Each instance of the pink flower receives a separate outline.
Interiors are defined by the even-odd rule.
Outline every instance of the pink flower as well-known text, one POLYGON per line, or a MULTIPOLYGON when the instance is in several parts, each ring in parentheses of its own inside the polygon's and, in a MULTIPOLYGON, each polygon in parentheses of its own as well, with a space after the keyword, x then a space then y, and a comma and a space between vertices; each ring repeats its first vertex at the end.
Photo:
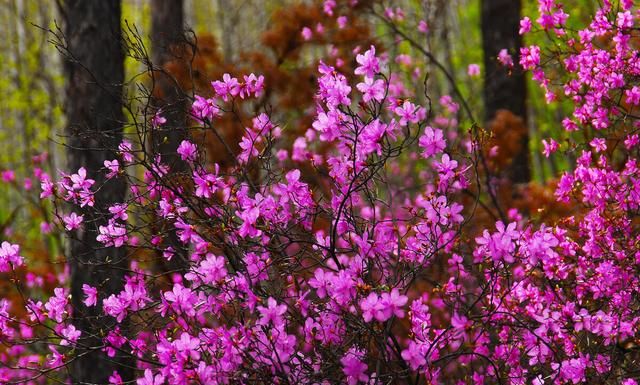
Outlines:
POLYGON ((626 11, 624 12, 619 12, 617 15, 617 19, 616 23, 619 28, 624 29, 628 28, 632 28, 634 23, 633 21, 634 17, 630 11, 626 11))
POLYGON ((61 330, 61 334, 64 338, 62 339, 60 343, 61 345, 66 346, 71 344, 72 345, 77 341, 81 334, 81 331, 77 330, 73 324, 70 324, 61 330))
POLYGON ((1 177, 3 182, 8 183, 15 181, 15 172, 12 170, 6 170, 1 172, 1 177))
POLYGON ((259 306, 257 308, 261 315, 261 317, 258 322, 258 324, 263 325, 267 325, 271 323, 275 326, 280 326, 283 322, 282 315, 286 313, 288 307, 284 304, 282 305, 278 305, 276 300, 270 296, 267 301, 268 305, 267 307, 259 306))
POLYGON ((81 167, 76 174, 73 174, 70 176, 71 188, 75 190, 86 190, 90 188, 95 182, 94 180, 87 178, 87 172, 85 168, 81 167))
POLYGON ((187 140, 183 140, 177 149, 177 153, 181 156, 182 161, 192 162, 196 160, 197 154, 197 149, 196 145, 187 140))
POLYGON ((597 153, 606 151, 607 147, 605 138, 595 138, 590 142, 590 146, 594 148, 594 149, 597 153))
POLYGON ((48 179, 44 179, 41 183, 41 189, 42 191, 39 198, 44 199, 50 197, 54 195, 54 191, 55 185, 48 179))
POLYGON ((63 221, 65 225, 66 230, 68 231, 72 231, 78 228, 79 228, 83 221, 83 215, 78 215, 74 212, 71 213, 71 214, 63 216, 63 221))
POLYGON ((380 302, 384 310, 385 318, 388 319, 394 316, 400 318, 404 317, 404 313, 403 306, 407 303, 408 299, 406 296, 400 294, 400 293, 396 287, 389 293, 382 293, 380 302))
POLYGON ((410 341, 408 348, 402 351, 401 354, 402 358, 408 363, 412 370, 417 370, 426 364, 425 353, 422 351, 421 346, 414 341, 410 341))
POLYGON ((409 123, 417 123, 418 119, 417 113, 419 108, 414 104, 407 100, 405 100, 402 106, 399 106, 394 109, 395 114, 399 116, 400 118, 399 124, 402 126, 406 126, 409 123))
POLYGON ((104 313, 113 317, 119 322, 123 321, 127 314, 127 309, 128 305, 120 296, 113 294, 103 300, 103 307, 104 313))
POLYGON ((205 120, 210 122, 215 117, 220 116, 220 110, 213 98, 206 99, 198 95, 195 95, 195 100, 192 105, 191 112, 194 119, 198 122, 202 124, 205 120))
POLYGON ((359 54, 356 56, 356 60, 359 65, 355 70, 355 75, 362 75, 366 77, 373 78, 376 74, 380 72, 380 64, 378 59, 375 55, 375 48, 373 45, 363 54, 359 54))
POLYGON ((22 257, 19 254, 20 250, 20 246, 16 244, 11 244, 7 241, 3 241, 0 247, 0 272, 8 272, 17 267, 22 266, 24 262, 22 257))
POLYGON ((127 211, 128 207, 127 204, 117 204, 113 205, 108 208, 109 212, 113 215, 113 219, 116 220, 128 221, 128 216, 127 211))
POLYGON ((151 123, 153 128, 157 128, 165 123, 166 123, 167 120, 161 114, 162 110, 158 110, 153 117, 152 116, 151 123))
POLYGON ((360 302, 360 307, 363 313, 363 318, 365 322, 369 322, 374 318, 379 321, 382 322, 386 320, 383 304, 381 302, 378 296, 375 292, 371 292, 367 297, 360 302))
POLYGON ((163 375, 158 373, 155 377, 150 369, 145 369, 144 376, 144 377, 136 380, 136 384, 139 385, 161 385, 164 383, 165 379, 163 375))
POLYGON ((383 80, 379 79, 374 81, 374 79, 372 78, 365 77, 364 82, 358 83, 356 87, 363 95, 363 100, 366 104, 371 100, 382 101, 385 95, 385 84, 383 80))
POLYGON ((162 304, 159 309, 162 316, 165 316, 168 310, 171 309, 175 312, 179 311, 189 316, 195 316, 195 307, 198 301, 198 299, 194 292, 190 289, 185 287, 178 283, 174 285, 172 291, 165 292, 162 297, 162 304))
POLYGON ((224 73, 222 81, 213 81, 211 84, 213 88, 217 95, 225 101, 229 101, 229 97, 233 97, 237 96, 240 92, 240 85, 238 81, 235 77, 231 77, 228 73, 224 73))
POLYGON ((526 33, 530 32, 530 31, 532 27, 532 23, 529 17, 524 17, 524 18, 520 20, 520 25, 519 34, 522 35, 526 34, 526 33))
POLYGON ((66 307, 68 303, 67 292, 64 288, 54 288, 54 294, 44 306, 48 313, 48 317, 53 320, 57 322, 62 322, 64 313, 66 315, 66 307))
POLYGON ((191 281, 201 280, 205 284, 213 285, 221 281, 227 276, 227 272, 225 264, 225 258, 221 256, 216 256, 212 254, 207 254, 207 258, 201 262, 197 267, 185 275, 185 278, 191 281))
POLYGON ((118 372, 116 371, 114 371, 108 380, 110 385, 122 385, 124 384, 122 379, 118 372))
POLYGON ((256 97, 261 96, 263 91, 264 85, 264 75, 257 76, 251 72, 248 76, 244 75, 244 82, 241 87, 240 97, 244 99, 244 97, 252 94, 256 97))
POLYGON ((549 139, 549 141, 548 141, 544 139, 542 141, 543 147, 544 145, 543 153, 547 158, 559 148, 559 144, 554 140, 553 139, 549 139))
POLYGON ((368 382, 369 377, 366 373, 367 368, 367 364, 361 361, 360 357, 362 356, 362 353, 355 348, 351 348, 341 359, 340 361, 343 367, 343 371, 347 378, 347 383, 350 385, 355 385, 360 382, 368 382))
POLYGON ((84 301, 82 302, 88 307, 95 306, 97 303, 97 288, 91 286, 86 284, 83 284, 82 289, 86 297, 84 301))
POLYGON ((348 20, 346 16, 341 16, 337 18, 337 22, 339 29, 343 29, 346 25, 348 20))
POLYGON ((111 220, 106 226, 99 226, 99 235, 95 238, 106 246, 122 247, 127 241, 128 239, 127 233, 127 229, 122 225, 118 224, 111 220))
POLYGON ((312 31, 309 27, 304 27, 301 32, 301 34, 304 40, 307 41, 311 39, 312 37, 313 32, 312 31))
POLYGON ((47 362, 48 366, 51 368, 58 368, 64 366, 64 364, 65 356, 58 351, 55 347, 50 345, 49 348, 52 354, 47 362))
POLYGON ((134 158, 132 152, 133 147, 131 142, 127 140, 123 140, 118 147, 119 152, 125 162, 129 163, 133 162, 134 158))
POLYGON ((444 139, 444 135, 442 130, 433 128, 428 125, 425 129, 424 133, 419 139, 419 146, 423 149, 422 156, 428 158, 434 155, 441 153, 446 147, 446 143, 444 139))
POLYGON ((109 171, 106 175, 106 178, 109 179, 116 177, 120 171, 120 167, 119 163, 117 159, 113 159, 115 160, 105 160, 104 163, 105 168, 109 171))
POLYGON ((428 33, 429 29, 428 25, 425 20, 420 20, 418 24, 418 31, 425 34, 428 33))
POLYGON ((472 77, 479 76, 481 71, 480 68, 481 67, 477 64, 470 64, 467 71, 468 75, 472 77))
POLYGON ((625 92, 626 98, 626 102, 633 105, 639 105, 640 103, 640 87, 634 85, 631 89, 627 89, 625 92))
POLYGON ((536 68, 540 63, 540 47, 533 45, 528 47, 522 47, 520 50, 521 59, 520 57, 520 64, 524 69, 528 70, 532 70, 536 68))
POLYGON ((258 157, 259 153, 258 149, 255 144, 256 140, 252 140, 248 135, 244 135, 239 145, 242 151, 237 157, 238 161, 242 164, 246 163, 253 157, 258 157))
POLYGON ((512 56, 509 54, 507 49, 501 49, 499 53, 497 58, 500 63, 505 66, 511 68, 514 64, 512 56))

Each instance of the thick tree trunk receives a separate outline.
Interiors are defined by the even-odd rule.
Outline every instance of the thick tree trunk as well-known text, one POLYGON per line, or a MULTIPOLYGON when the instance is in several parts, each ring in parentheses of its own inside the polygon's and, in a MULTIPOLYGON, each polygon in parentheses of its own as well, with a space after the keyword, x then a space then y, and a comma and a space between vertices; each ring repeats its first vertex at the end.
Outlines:
MULTIPOLYGON (((501 49, 507 49, 512 55, 517 66, 519 59, 519 52, 522 42, 519 33, 519 26, 521 7, 521 0, 482 0, 482 12, 481 19, 485 72, 484 98, 485 106, 485 121, 489 122, 494 118, 497 111, 505 109, 520 117, 526 122, 526 84, 523 72, 516 68, 512 71, 499 64, 496 59, 501 49)), ((528 140, 528 135, 524 135, 521 139, 521 151, 514 157, 510 170, 510 180, 515 183, 527 183, 530 179, 528 140)))
POLYGON ((68 258, 71 270, 71 288, 74 324, 82 333, 76 358, 71 363, 70 373, 72 384, 107 384, 109 377, 116 369, 125 382, 133 379, 134 361, 127 355, 117 353, 115 357, 108 357, 102 349, 104 333, 114 327, 115 322, 113 318, 100 315, 101 306, 87 308, 83 303, 84 295, 81 287, 85 283, 98 288, 100 300, 123 289, 123 273, 127 266, 126 248, 105 247, 96 240, 99 226, 107 224, 109 205, 124 202, 126 194, 126 181, 117 178, 105 183, 103 161, 117 158, 115 150, 123 138, 123 104, 124 58, 120 27, 121 5, 120 0, 65 0, 60 3, 60 10, 65 21, 64 30, 68 52, 65 58, 65 71, 67 79, 65 109, 68 124, 67 128, 68 166, 70 172, 75 172, 81 167, 85 167, 89 178, 96 180, 95 207, 84 207, 84 228, 70 238, 68 258))

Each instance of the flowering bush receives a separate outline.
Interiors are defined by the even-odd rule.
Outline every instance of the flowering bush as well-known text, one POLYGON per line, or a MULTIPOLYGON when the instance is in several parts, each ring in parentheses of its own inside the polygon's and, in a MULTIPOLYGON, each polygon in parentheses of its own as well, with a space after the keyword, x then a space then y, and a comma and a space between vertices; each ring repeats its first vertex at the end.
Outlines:
MULTIPOLYGON (((41 383, 50 378, 64 381, 65 369, 83 351, 100 349, 108 358, 123 353, 137 359, 137 384, 293 383, 298 384, 362 383, 455 384, 635 384, 638 374, 637 331, 640 324, 639 234, 640 186, 637 123, 639 59, 636 49, 636 14, 630 1, 604 2, 589 25, 576 32, 565 27, 568 16, 554 0, 541 0, 538 20, 523 19, 521 33, 543 31, 557 41, 552 52, 536 46, 523 48, 520 63, 547 92, 547 101, 568 97, 576 104, 574 114, 561 123, 574 140, 561 145, 553 139, 544 142, 546 154, 560 150, 578 157, 574 168, 559 179, 555 195, 559 201, 573 204, 570 214, 555 223, 534 223, 512 208, 504 218, 499 209, 484 203, 493 193, 482 188, 482 138, 475 129, 459 135, 458 104, 446 95, 433 107, 427 91, 401 83, 387 56, 378 55, 374 46, 355 56, 357 84, 328 64, 319 64, 315 112, 310 129, 289 148, 280 148, 278 141, 286 127, 260 112, 245 127, 233 167, 206 164, 202 148, 193 140, 185 140, 175 150, 188 169, 175 173, 157 157, 127 139, 118 146, 118 158, 106 161, 102 170, 75 169, 56 180, 41 177, 42 198, 54 200, 60 225, 72 236, 82 230, 98 188, 93 175, 104 172, 106 185, 115 179, 128 179, 131 199, 110 206, 96 239, 107 248, 126 248, 131 259, 122 291, 112 293, 84 284, 83 308, 71 308, 69 292, 63 284, 52 291, 24 290, 16 272, 29 267, 16 244, 4 241, 0 250, 0 272, 14 278, 23 302, 0 300, 0 338, 7 348, 0 352, 0 381, 41 383), (74 315, 89 308, 99 308, 111 321, 90 339, 73 323, 74 315), (185 270, 164 276, 154 272, 152 259, 180 259, 185 270), (472 219, 479 204, 499 217, 494 226, 481 229, 472 219), (476 198, 464 207, 468 194, 476 198)), ((250 74, 241 79, 227 75, 212 83, 213 98, 196 96, 191 112, 200 129, 215 131, 218 116, 234 110, 236 100, 261 96, 263 89, 262 77, 250 74)), ((116 370, 111 376, 112 385, 124 381, 116 370)), ((504 51, 499 61, 515 66, 504 51)), ((153 125, 162 125, 162 116, 155 116, 153 125)))

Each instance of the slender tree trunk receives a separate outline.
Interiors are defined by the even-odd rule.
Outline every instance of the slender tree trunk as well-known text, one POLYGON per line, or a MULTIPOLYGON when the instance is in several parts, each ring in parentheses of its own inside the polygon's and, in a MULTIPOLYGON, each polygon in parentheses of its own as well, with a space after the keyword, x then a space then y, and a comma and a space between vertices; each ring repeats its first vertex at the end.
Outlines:
POLYGON ((60 2, 60 10, 65 22, 64 27, 67 50, 65 59, 66 89, 65 109, 67 121, 68 168, 73 173, 81 167, 86 167, 88 177, 95 180, 95 205, 84 209, 84 228, 71 237, 68 257, 71 270, 71 288, 74 324, 82 333, 76 358, 71 363, 70 374, 72 384, 105 384, 116 369, 125 382, 132 380, 134 363, 130 356, 117 353, 115 357, 108 357, 102 349, 104 333, 114 327, 115 319, 100 314, 101 306, 87 308, 83 303, 82 284, 88 284, 98 288, 100 300, 122 290, 124 272, 127 267, 126 248, 105 247, 96 240, 99 226, 107 224, 109 205, 124 202, 126 193, 126 182, 119 177, 106 183, 102 169, 104 160, 116 158, 115 150, 123 138, 123 104, 124 58, 120 26, 121 14, 121 4, 119 0, 65 0, 60 2))
POLYGON ((154 64, 163 65, 172 58, 171 52, 171 46, 184 41, 184 7, 183 0, 151 0, 151 15, 152 19, 151 32, 151 37, 153 46, 152 57, 154 64))
MULTIPOLYGON (((176 150, 182 140, 188 137, 187 127, 188 123, 188 96, 178 83, 171 72, 170 62, 182 65, 191 61, 191 56, 187 47, 184 28, 184 5, 183 0, 152 0, 151 14, 152 18, 151 34, 152 40, 152 58, 155 69, 154 74, 153 105, 167 121, 164 125, 153 129, 151 137, 151 152, 160 155, 163 162, 169 165, 171 173, 169 177, 178 172, 185 171, 187 166, 177 155, 176 150)), ((167 232, 167 243, 179 254, 162 266, 165 271, 184 271, 187 265, 187 251, 179 241, 173 229, 167 232)))
POLYGON ((168 164, 174 172, 183 170, 185 166, 176 155, 175 151, 181 141, 186 137, 187 115, 187 97, 168 69, 167 64, 172 61, 181 61, 190 60, 190 56, 185 48, 184 21, 184 7, 183 0, 152 0, 152 7, 151 11, 152 19, 151 33, 152 41, 152 57, 153 65, 157 70, 154 74, 155 83, 153 92, 154 100, 154 106, 159 109, 167 121, 153 133, 152 152, 161 154, 162 160, 168 164))
MULTIPOLYGON (((522 118, 526 123, 526 85, 523 72, 517 69, 511 71, 498 63, 496 58, 502 49, 507 49, 512 55, 516 64, 519 62, 519 52, 522 42, 519 33, 520 14, 522 5, 521 0, 482 0, 481 21, 485 71, 484 99, 485 105, 485 121, 491 121, 498 110, 505 109, 522 118)), ((510 180, 515 183, 527 183, 530 179, 528 140, 528 135, 524 135, 521 139, 521 150, 513 159, 510 170, 510 180)))

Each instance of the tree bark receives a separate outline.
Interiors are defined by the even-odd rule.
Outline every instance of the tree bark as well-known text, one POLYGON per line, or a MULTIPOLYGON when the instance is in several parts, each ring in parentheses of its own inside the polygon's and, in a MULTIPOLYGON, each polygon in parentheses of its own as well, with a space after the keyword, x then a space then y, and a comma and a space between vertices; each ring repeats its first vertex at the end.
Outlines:
POLYGON ((155 64, 162 66, 168 61, 172 59, 171 51, 171 47, 177 43, 181 43, 184 39, 184 7, 183 0, 151 0, 151 15, 152 19, 151 32, 151 38, 153 46, 152 59, 155 64))
POLYGON ((151 28, 152 48, 152 60, 155 68, 154 75, 154 106, 161 110, 161 114, 166 118, 167 122, 152 133, 152 152, 161 154, 162 160, 170 166, 173 171, 183 171, 186 165, 177 157, 176 150, 179 144, 186 136, 188 98, 171 73, 169 63, 190 60, 190 54, 187 58, 188 51, 185 47, 184 22, 184 7, 183 0, 152 0, 151 8, 152 22, 151 28))
MULTIPOLYGON (((495 116, 497 111, 505 109, 522 118, 526 123, 526 86, 524 73, 516 67, 519 62, 519 53, 522 42, 519 32, 519 24, 522 5, 521 0, 482 0, 481 11, 481 24, 484 55, 485 77, 484 91, 485 121, 490 122, 495 116), (497 56, 502 49, 507 49, 513 57, 516 68, 511 70, 497 62, 497 56)), ((528 134, 521 137, 521 150, 513 159, 509 172, 511 181, 515 183, 527 183, 530 179, 528 140, 528 134)))
POLYGON ((114 371, 118 372, 125 382, 133 380, 133 370, 135 363, 130 355, 118 352, 115 357, 109 357, 102 349, 105 332, 114 329, 115 319, 100 314, 102 306, 86 307, 83 303, 84 295, 82 289, 84 283, 98 288, 99 301, 123 289, 124 272, 127 267, 126 248, 105 247, 96 240, 99 226, 107 224, 109 205, 124 202, 126 195, 126 183, 123 178, 116 178, 106 182, 103 170, 103 161, 117 158, 115 150, 123 138, 123 100, 124 62, 123 44, 120 26, 121 18, 121 2, 117 0, 64 0, 59 3, 64 22, 64 30, 66 47, 65 58, 66 91, 65 110, 67 122, 68 169, 74 173, 81 167, 85 167, 89 178, 94 179, 95 202, 94 207, 84 207, 84 227, 70 238, 68 256, 71 272, 71 288, 74 324, 82 333, 75 359, 70 363, 70 375, 72 384, 106 384, 114 371))
MULTIPOLYGON (((153 105, 167 121, 162 126, 153 128, 150 137, 151 153, 160 155, 163 162, 169 166, 171 172, 169 178, 187 169, 186 163, 181 160, 176 151, 181 141, 188 137, 188 118, 187 113, 189 102, 189 98, 185 91, 176 80, 171 68, 179 68, 186 63, 190 63, 191 59, 190 51, 187 47, 184 26, 184 5, 183 0, 152 0, 151 8, 152 22, 151 28, 152 48, 152 58, 154 69, 153 105)), ((160 258, 162 271, 183 272, 187 266, 187 251, 176 235, 175 230, 171 229, 167 233, 166 242, 178 253, 168 262, 160 258)))

